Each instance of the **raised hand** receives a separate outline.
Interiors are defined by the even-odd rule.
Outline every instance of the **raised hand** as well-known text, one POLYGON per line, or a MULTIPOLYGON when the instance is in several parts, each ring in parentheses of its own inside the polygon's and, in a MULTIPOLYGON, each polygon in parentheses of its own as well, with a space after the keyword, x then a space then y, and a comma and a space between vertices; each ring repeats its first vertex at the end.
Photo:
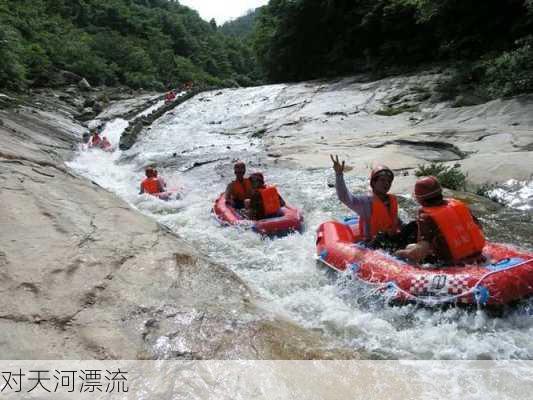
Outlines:
POLYGON ((334 156, 330 154, 330 157, 333 163, 333 169, 334 169, 336 174, 341 174, 344 172, 345 168, 345 162, 343 159, 342 164, 339 160, 338 154, 334 156))

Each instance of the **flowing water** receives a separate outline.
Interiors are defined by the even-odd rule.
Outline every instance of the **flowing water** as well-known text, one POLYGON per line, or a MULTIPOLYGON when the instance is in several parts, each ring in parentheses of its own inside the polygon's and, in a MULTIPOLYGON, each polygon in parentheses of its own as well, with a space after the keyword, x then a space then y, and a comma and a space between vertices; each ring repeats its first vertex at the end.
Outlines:
POLYGON ((520 181, 513 179, 511 179, 499 187, 495 188, 487 193, 489 197, 493 198, 497 201, 520 210, 533 210, 533 180, 529 181, 520 181))
MULTIPOLYGON (((68 165, 123 198, 140 211, 153 217, 189 241, 202 253, 237 273, 252 289, 262 305, 297 322, 308 329, 321 331, 327 336, 348 346, 367 350, 374 358, 434 359, 533 359, 533 304, 525 303, 499 317, 494 317, 481 310, 471 311, 456 308, 433 310, 410 305, 399 307, 387 306, 382 299, 370 296, 368 288, 317 264, 315 260, 315 231, 319 223, 349 214, 349 210, 338 202, 332 183, 332 169, 303 169, 277 164, 263 154, 256 128, 270 119, 279 118, 280 110, 274 118, 268 111, 273 108, 272 99, 280 94, 283 85, 201 94, 163 116, 126 152, 103 153, 97 150, 81 153, 68 165), (286 201, 301 208, 305 216, 305 229, 303 233, 276 239, 263 239, 251 231, 219 226, 209 213, 213 202, 233 177, 232 166, 236 159, 246 160, 249 172, 262 170, 268 182, 275 183, 286 201), (146 164, 155 164, 170 188, 181 188, 182 199, 164 202, 146 195, 137 195, 146 164)), ((529 250, 533 249, 531 212, 506 208, 499 212, 482 216, 490 239, 515 244, 529 250)), ((107 124, 104 133, 116 147, 127 122, 119 119, 107 124)), ((359 192, 367 190, 367 177, 348 178, 348 186, 359 192)), ((407 220, 414 209, 413 201, 406 199, 403 215, 407 220)), ((526 209, 531 200, 530 194, 517 208, 526 209)))

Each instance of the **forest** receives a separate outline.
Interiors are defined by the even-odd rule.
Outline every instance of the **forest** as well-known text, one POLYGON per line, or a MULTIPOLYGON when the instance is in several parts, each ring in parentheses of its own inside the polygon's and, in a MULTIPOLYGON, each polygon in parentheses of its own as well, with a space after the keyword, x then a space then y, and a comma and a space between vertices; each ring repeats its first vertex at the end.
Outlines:
POLYGON ((31 86, 53 86, 57 71, 66 70, 84 77, 93 85, 126 85, 133 88, 160 89, 175 87, 186 81, 200 82, 209 85, 226 86, 249 85, 258 81, 258 70, 251 47, 244 45, 240 39, 220 33, 214 21, 210 23, 203 21, 196 12, 172 0, 0 0, 0 86, 16 90, 31 86))
POLYGON ((216 86, 245 86, 271 82, 291 82, 364 73, 380 76, 408 72, 437 65, 452 69, 454 73, 448 85, 451 90, 471 90, 486 98, 519 94, 533 91, 533 0, 364 0, 270 0, 268 4, 220 27, 214 21, 204 22, 196 12, 172 0, 0 0, 0 87, 15 89, 53 84, 54 71, 68 70, 87 78, 90 83, 159 89, 176 86, 188 80, 216 86))
POLYGON ((387 0, 270 0, 269 4, 260 11, 253 35, 254 48, 265 77, 272 82, 297 81, 367 72, 378 75, 409 71, 436 63, 440 65, 453 67, 455 73, 450 86, 461 86, 475 90, 487 98, 533 91, 533 0, 387 0))

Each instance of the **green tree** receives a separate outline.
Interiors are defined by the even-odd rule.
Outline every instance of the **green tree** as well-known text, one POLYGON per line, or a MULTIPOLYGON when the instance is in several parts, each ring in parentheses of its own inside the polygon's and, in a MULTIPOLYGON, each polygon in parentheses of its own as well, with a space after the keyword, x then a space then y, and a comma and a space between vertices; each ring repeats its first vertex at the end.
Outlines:
POLYGON ((20 88, 25 84, 26 78, 26 69, 21 59, 22 50, 20 44, 20 39, 16 31, 0 22, 0 87, 6 87, 12 89, 16 89, 20 88))
MULTIPOLYGON (((0 54, 11 61, 0 66, 0 87, 19 87, 24 84, 37 85, 46 85, 58 69, 68 69, 85 77, 93 84, 109 84, 122 83, 133 87, 160 88, 164 84, 181 84, 176 75, 174 58, 178 56, 187 58, 194 67, 194 79, 201 83, 222 82, 235 76, 241 76, 257 68, 243 68, 242 65, 256 65, 255 57, 248 47, 235 43, 239 40, 222 34, 215 26, 202 20, 196 12, 174 1, 162 0, 0 0, 0 36, 2 43, 0 54), (234 63, 229 58, 230 51, 239 61, 234 63)), ((250 76, 246 82, 253 83, 255 79, 250 76)))

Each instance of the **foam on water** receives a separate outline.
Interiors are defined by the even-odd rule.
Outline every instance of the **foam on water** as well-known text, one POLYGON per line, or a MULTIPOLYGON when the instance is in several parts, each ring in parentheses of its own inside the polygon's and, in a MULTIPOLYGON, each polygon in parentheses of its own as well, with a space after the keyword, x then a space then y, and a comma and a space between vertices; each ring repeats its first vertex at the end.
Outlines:
MULTIPOLYGON (((95 150, 82 153, 68 165, 106 188, 115 192, 141 211, 152 216, 178 233, 211 259, 233 270, 251 287, 255 295, 263 305, 299 323, 309 329, 317 330, 346 345, 364 349, 387 358, 450 359, 528 359, 533 357, 533 320, 528 303, 503 318, 489 317, 484 311, 470 312, 460 309, 438 310, 421 309, 414 306, 391 307, 384 304, 383 298, 372 296, 369 288, 340 274, 333 273, 315 262, 315 230, 321 222, 348 214, 348 210, 337 201, 334 188, 328 187, 332 171, 319 169, 303 170, 272 167, 265 171, 266 181, 276 183, 286 201, 304 210, 306 231, 278 239, 263 239, 251 231, 219 226, 209 213, 214 201, 232 178, 232 164, 236 154, 247 161, 256 159, 260 145, 246 125, 250 119, 262 119, 265 111, 273 107, 272 98, 278 96, 284 85, 237 90, 227 90, 218 95, 211 93, 201 95, 181 105, 156 122, 123 157, 120 151, 111 154, 95 150), (159 171, 171 185, 185 186, 183 200, 165 203, 148 195, 137 195, 145 164, 157 162, 167 166, 159 171), (192 168, 198 160, 208 160, 205 164, 192 168)), ((115 121, 107 125, 106 132, 115 144, 125 126, 123 122, 115 121)), ((367 189, 366 177, 348 179, 348 186, 363 191, 367 189)), ((165 352, 166 343, 158 343, 159 351, 165 352)))
POLYGON ((533 180, 529 181, 519 181, 512 178, 500 187, 490 190, 487 194, 489 197, 494 199, 513 208, 521 210, 533 210, 533 180))
POLYGON ((157 110, 162 107, 165 103, 165 101, 164 100, 160 100, 150 107, 138 114, 138 117, 150 115, 153 112, 157 110))

